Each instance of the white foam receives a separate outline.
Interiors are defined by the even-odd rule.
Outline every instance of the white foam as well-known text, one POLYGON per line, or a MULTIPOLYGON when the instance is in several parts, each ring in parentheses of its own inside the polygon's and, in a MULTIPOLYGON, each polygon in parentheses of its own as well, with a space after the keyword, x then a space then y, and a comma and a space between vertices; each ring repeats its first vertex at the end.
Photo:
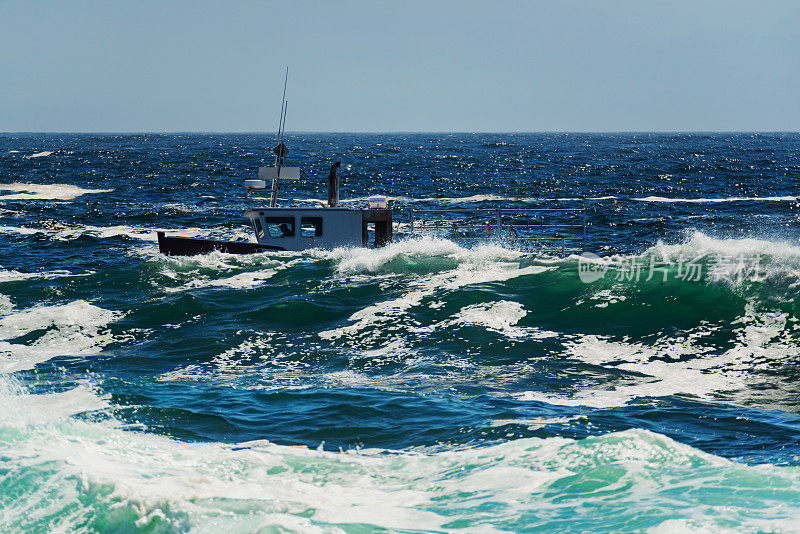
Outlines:
POLYGON ((491 194, 477 194, 475 195, 460 197, 436 197, 420 198, 415 200, 423 202, 461 203, 494 201, 508 201, 521 200, 516 197, 509 197, 491 194))
MULTIPOLYGON (((623 405, 639 397, 655 397, 677 395, 688 395, 710 401, 722 393, 728 398, 743 398, 751 402, 757 398, 760 403, 771 403, 768 391, 748 389, 748 381, 753 374, 781 361, 800 357, 800 349, 792 336, 800 335, 800 329, 787 314, 763 310, 759 303, 762 296, 750 293, 749 284, 755 281, 786 289, 780 298, 791 300, 797 297, 792 290, 800 286, 800 246, 794 243, 771 241, 752 238, 720 240, 695 231, 686 241, 676 244, 658 243, 643 254, 676 261, 703 258, 711 259, 703 284, 725 283, 747 299, 744 315, 733 321, 736 345, 720 353, 712 346, 704 346, 701 340, 719 327, 702 324, 678 337, 670 335, 648 344, 614 340, 600 336, 584 336, 568 344, 568 354, 582 362, 632 373, 602 386, 583 389, 569 396, 538 391, 520 393, 519 398, 556 404, 606 407, 623 405), (713 260, 739 257, 760 259, 759 272, 738 278, 733 271, 738 267, 733 263, 717 262, 713 260)), ((585 300, 598 302, 595 307, 604 308, 626 300, 625 285, 613 289, 603 289, 576 303, 580 306, 585 300)))
POLYGON ((302 389, 310 387, 309 381, 312 376, 323 382, 326 378, 325 371, 321 374, 306 362, 298 361, 292 357, 292 343, 284 340, 276 343, 277 333, 261 330, 236 346, 217 354, 208 362, 188 365, 159 375, 158 381, 192 381, 213 382, 235 387, 244 387, 251 389, 271 390, 278 389, 302 389), (268 372, 262 372, 257 360, 263 360, 265 365, 269 367, 268 372), (241 366, 242 359, 252 361, 253 365, 241 366), (246 381, 246 385, 239 383, 240 378, 246 381), (253 380, 254 376, 259 377, 258 381, 253 380))
POLYGON ((482 303, 463 307, 446 325, 457 325, 480 326, 511 338, 517 338, 529 335, 529 329, 522 328, 515 326, 527 313, 520 303, 502 300, 501 301, 482 303))
POLYGON ((779 259, 800 259, 800 246, 796 243, 764 240, 756 238, 717 238, 706 235, 698 231, 694 231, 685 242, 677 244, 665 244, 660 242, 648 251, 673 259, 682 256, 691 255, 695 257, 714 255, 726 256, 751 255, 764 255, 773 256, 779 259))
POLYGON ((46 235, 54 240, 63 241, 71 241, 83 236, 90 236, 100 239, 109 239, 119 237, 127 237, 150 243, 157 243, 157 231, 163 231, 169 234, 179 234, 185 237, 199 237, 203 238, 218 237, 225 239, 249 241, 252 233, 251 229, 205 228, 182 228, 181 230, 123 225, 105 226, 83 225, 69 227, 61 226, 42 228, 37 228, 6 226, 0 226, 0 233, 24 235, 33 235, 37 234, 46 235))
POLYGON ((52 151, 41 151, 43 152, 38 152, 26 157, 29 159, 44 157, 51 155, 55 152, 52 151))
POLYGON ((166 292, 176 292, 194 289, 209 288, 224 288, 241 290, 252 289, 261 286, 269 279, 276 274, 277 270, 273 269, 268 269, 257 271, 240 273, 227 278, 206 279, 196 278, 181 286, 177 287, 165 288, 166 292))
POLYGON ((578 202, 588 200, 613 200, 619 197, 609 195, 596 197, 566 197, 558 198, 536 197, 507 196, 488 194, 477 194, 464 197, 433 197, 414 199, 410 200, 422 202, 459 203, 482 202, 522 202, 531 203, 529 202, 565 201, 578 202))
POLYGON ((9 296, 0 293, 0 316, 4 316, 10 314, 15 307, 13 302, 9 296))
MULTIPOLYGON (((490 194, 477 194, 473 195, 458 197, 427 197, 415 198, 400 196, 386 196, 387 200, 391 202, 401 202, 405 203, 422 202, 448 204, 467 203, 490 202, 522 202, 529 203, 534 202, 561 201, 608 200, 614 200, 619 197, 609 195, 594 197, 575 197, 555 198, 539 197, 509 196, 490 194)), ((350 203, 367 202, 370 197, 355 197, 340 200, 341 204, 350 203)), ((301 202, 325 204, 327 200, 310 198, 308 199, 292 199, 296 202, 301 202)))
POLYGON ((88 384, 82 384, 65 391, 38 395, 30 395, 9 375, 0 375, 0 397, 4 402, 4 410, 0 411, 0 426, 22 428, 48 424, 59 423, 73 415, 89 411, 104 409, 109 407, 109 395, 98 396, 88 384))
POLYGON ((448 240, 425 237, 417 239, 411 239, 393 242, 386 246, 377 249, 359 248, 339 248, 329 252, 320 252, 324 256, 338 261, 337 270, 343 274, 352 274, 362 272, 374 272, 391 261, 401 256, 444 256, 468 254, 467 250, 448 240))
POLYGON ((468 249, 460 246, 452 241, 445 239, 424 236, 417 238, 398 241, 377 249, 361 248, 339 248, 332 251, 318 251, 320 256, 338 261, 337 269, 342 274, 353 274, 363 272, 374 273, 386 264, 400 257, 440 257, 452 259, 464 263, 485 263, 493 260, 502 261, 513 261, 521 257, 522 253, 492 244, 482 245, 468 249))
MULTIPOLYGON (((327 453, 300 447, 283 447, 264 442, 254 442, 238 446, 177 442, 163 437, 125 432, 111 426, 80 421, 62 422, 57 426, 28 424, 28 439, 14 450, 4 447, 4 461, 15 465, 22 461, 28 470, 41 466, 57 466, 56 480, 79 479, 78 491, 90 494, 95 486, 113 487, 107 507, 128 506, 136 513, 138 526, 144 528, 152 521, 164 521, 174 528, 192 525, 196 528, 216 530, 228 520, 247 522, 251 525, 295 526, 305 530, 314 524, 303 516, 312 511, 315 524, 349 522, 393 525, 408 529, 426 524, 432 526, 439 521, 435 513, 415 510, 415 506, 425 502, 425 496, 416 489, 406 489, 390 480, 392 469, 382 474, 386 460, 376 456, 327 453), (244 504, 245 514, 237 518, 225 504, 233 500, 244 504), (325 477, 325 484, 319 484, 320 476, 325 477)), ((32 422, 42 421, 34 414, 58 399, 56 395, 45 397, 48 403, 24 394, 15 398, 21 412, 33 413, 32 422)), ((74 498, 75 484, 56 484, 74 498)), ((66 507, 71 498, 55 504, 66 507)), ((5 511, 19 514, 22 509, 5 511)), ((53 495, 46 498, 52 503, 53 495)))
MULTIPOLYGON (((367 203, 370 197, 364 196, 366 197, 355 197, 342 199, 338 200, 340 204, 346 204, 362 202, 367 203)), ((314 204, 327 205, 327 199, 306 198, 304 199, 291 199, 295 202, 310 203, 314 204)), ((413 201, 414 199, 406 197, 382 195, 385 196, 388 201, 404 202, 413 201)))
POLYGON ((702 346, 699 341, 719 327, 702 326, 681 338, 663 338, 650 345, 621 341, 613 341, 600 336, 586 335, 567 345, 567 353, 571 357, 589 364, 631 373, 616 381, 580 390, 570 396, 538 391, 526 391, 516 396, 522 400, 531 400, 563 405, 605 408, 624 405, 637 398, 688 395, 705 400, 713 400, 720 393, 734 396, 745 391, 748 378, 755 372, 768 369, 773 363, 800 357, 800 350, 786 334, 788 313, 757 312, 754 305, 749 304, 743 317, 734 322, 737 341, 733 347, 715 355, 711 348, 702 346))
POLYGON ((18 281, 36 277, 36 273, 24 273, 12 270, 2 270, 0 273, 0 283, 8 282, 13 281, 18 281))
MULTIPOLYGON (((478 326, 512 339, 532 340, 560 335, 517 324, 534 310, 527 310, 519 303, 501 300, 469 305, 439 321, 420 324, 412 310, 419 307, 438 310, 446 306, 448 292, 467 285, 497 281, 559 268, 565 260, 536 260, 536 265, 519 268, 535 258, 495 247, 461 248, 446 240, 424 239, 396 243, 384 249, 344 249, 309 252, 310 258, 328 258, 338 262, 337 273, 343 283, 378 280, 383 290, 390 290, 396 294, 353 312, 346 323, 318 334, 325 340, 342 340, 344 345, 354 347, 363 359, 359 364, 379 366, 391 361, 405 366, 401 375, 376 377, 351 371, 334 374, 297 367, 268 368, 269 377, 257 382, 235 369, 238 357, 214 359, 206 368, 177 370, 166 380, 183 376, 208 377, 255 388, 301 387, 313 380, 338 385, 366 385, 387 390, 421 390, 455 386, 477 380, 518 389, 519 385, 507 376, 521 377, 532 371, 523 364, 485 367, 468 358, 453 357, 447 362, 436 362, 447 369, 440 377, 430 372, 426 354, 419 354, 408 340, 462 326, 478 326), (421 261, 446 258, 453 261, 431 263, 439 272, 418 274, 404 270, 403 262, 392 263, 402 256, 421 261)), ((619 377, 601 386, 578 389, 573 396, 532 391, 519 393, 520 398, 563 404, 619 407, 639 397, 689 395, 711 401, 721 392, 729 398, 753 397, 748 385, 748 372, 758 372, 764 362, 774 362, 797 353, 796 343, 784 338, 788 318, 766 314, 751 306, 746 317, 737 324, 739 340, 735 348, 719 354, 703 344, 713 327, 704 324, 678 338, 671 334, 648 344, 597 336, 565 335, 566 357, 605 367, 619 377)), ((759 240, 718 240, 697 233, 684 244, 656 246, 646 253, 687 254, 693 251, 769 251, 782 262, 800 258, 800 248, 759 240)), ((582 297, 589 305, 600 308, 618 305, 628 299, 624 287, 614 287, 582 297)), ((260 348, 260 354, 274 363, 293 349, 274 350, 268 345, 260 348)), ((218 268, 227 268, 221 257, 209 256, 221 262, 218 268)))
POLYGON ((0 393, 5 408, 0 414, 0 429, 15 428, 15 439, 0 442, 5 481, 14 482, 21 472, 27 477, 0 520, 21 530, 71 530, 91 515, 103 516, 114 530, 146 529, 205 532, 275 530, 336 531, 349 524, 365 530, 449 531, 457 521, 471 532, 505 531, 521 517, 535 518, 544 531, 592 522, 574 514, 575 500, 562 498, 580 492, 581 503, 604 517, 619 516, 621 525, 646 513, 651 518, 663 517, 664 528, 676 525, 722 526, 770 531, 789 525, 798 513, 800 477, 796 470, 769 466, 749 467, 707 454, 657 434, 641 430, 630 430, 582 440, 527 438, 476 448, 397 451, 366 449, 337 453, 297 446, 280 446, 264 441, 235 444, 181 442, 166 437, 122 430, 112 416, 103 423, 71 418, 67 414, 104 408, 108 403, 85 386, 60 394, 30 395, 7 377, 0 376, 0 393), (761 519, 754 520, 749 502, 719 506, 694 493, 679 490, 695 486, 714 493, 766 486, 782 488, 780 493, 763 497, 761 519), (613 465, 614 477, 597 475, 613 465))
MULTIPOLYGON (((736 288, 754 282, 768 282, 788 289, 785 298, 794 298, 793 289, 800 287, 800 245, 795 241, 772 241, 755 238, 715 238, 694 230, 685 241, 675 244, 668 244, 660 242, 646 250, 643 254, 634 256, 614 255, 597 261, 612 264, 617 261, 622 265, 636 257, 643 261, 639 264, 644 268, 643 277, 648 276, 648 262, 651 258, 658 262, 671 261, 675 265, 699 261, 703 263, 699 271, 702 281, 713 284, 720 283, 736 288)), ((565 259, 569 261, 587 261, 586 259, 573 255, 565 259)), ((624 300, 624 296, 616 295, 611 300, 624 300)))
MULTIPOLYGON (((216 356, 207 362, 187 365, 160 375, 159 380, 212 382, 230 387, 268 391, 288 389, 303 389, 322 384, 338 388, 366 388, 397 392, 413 391, 422 394, 473 387, 476 383, 487 384, 496 389, 507 390, 518 387, 519 379, 538 372, 535 365, 527 361, 498 365, 492 364, 484 365, 467 356, 451 355, 443 359, 442 355, 416 349, 408 337, 406 330, 414 337, 429 335, 437 326, 421 327, 401 316, 399 320, 407 323, 395 337, 392 323, 383 323, 374 343, 371 337, 375 329, 362 334, 356 330, 342 334, 345 340, 357 347, 357 351, 345 349, 341 356, 355 360, 347 369, 336 371, 313 365, 299 358, 304 354, 305 343, 294 344, 279 332, 259 331, 238 345, 216 356), (390 364, 393 370, 381 374, 380 368, 390 364), (402 370, 395 371, 397 364, 402 365, 402 370), (248 365, 241 365, 242 360, 249 361, 248 365), (388 340, 381 337, 388 333, 388 340)), ((526 327, 526 338, 544 336, 532 328, 526 327)))
POLYGON ((224 253, 217 251, 195 256, 165 256, 154 250, 149 256, 149 260, 161 263, 161 274, 168 278, 163 287, 165 292, 172 293, 196 289, 209 289, 224 288, 238 290, 254 289, 263 285, 278 272, 300 263, 311 261, 313 259, 301 253, 293 252, 276 252, 242 255, 224 253))
MULTIPOLYGON (((343 274, 363 271, 372 271, 401 255, 422 255, 447 257, 456 262, 456 267, 430 276, 424 276, 410 282, 409 289, 403 296, 376 303, 354 313, 349 318, 354 324, 319 333, 322 339, 336 339, 346 335, 351 335, 374 325, 390 323, 393 330, 399 323, 399 318, 409 309, 420 305, 422 300, 440 291, 451 291, 468 285, 502 281, 517 277, 540 273, 556 267, 540 265, 520 266, 519 259, 523 254, 492 245, 481 246, 470 249, 464 249, 447 240, 423 238, 394 243, 381 249, 337 250, 330 253, 333 258, 342 258, 338 268, 343 274)), ((404 325, 414 331, 420 328, 412 325, 404 325)))
POLYGON ((530 430, 542 428, 548 425, 563 424, 578 420, 587 420, 586 416, 582 415, 574 415, 572 416, 548 417, 542 417, 518 419, 500 419, 492 420, 489 422, 492 427, 500 427, 508 425, 524 425, 530 430))
MULTIPOLYGON (((82 236, 86 235, 102 239, 105 239, 124 236, 139 240, 151 242, 157 242, 157 231, 161 231, 162 229, 147 228, 124 225, 118 225, 106 227, 102 227, 91 225, 87 225, 79 227, 57 229, 52 234, 55 240, 70 241, 82 236)), ((196 229, 187 229, 187 233, 189 237, 195 237, 198 232, 196 229)))
POLYGON ((196 228, 190 227, 177 229, 169 229, 120 225, 105 227, 87 225, 79 228, 63 230, 56 234, 56 239, 70 240, 82 235, 88 235, 98 238, 105 239, 123 236, 149 242, 157 242, 157 232, 162 231, 168 235, 175 234, 185 237, 200 238, 217 238, 229 240, 251 241, 252 229, 206 228, 196 228))
POLYGON ((0 354, 4 355, 0 363, 0 372, 9 373, 32 368, 37 364, 61 356, 85 356, 99 353, 105 345, 113 341, 113 337, 104 327, 121 317, 121 313, 106 310, 82 300, 77 300, 64 305, 38 306, 10 313, 0 318, 0 354), (11 343, 9 340, 38 331, 43 331, 33 342, 27 344, 11 343))
POLYGON ((21 183, 9 183, 5 184, 0 184, 0 190, 19 192, 15 194, 0 195, 0 200, 70 200, 86 194, 93 194, 110 192, 114 189, 87 189, 69 184, 43 184, 21 183))
POLYGON ((64 270, 45 271, 41 272, 25 273, 13 270, 0 270, 0 283, 10 282, 23 280, 36 279, 51 279, 80 276, 87 276, 94 273, 90 272, 79 274, 74 274, 68 271, 64 270))
MULTIPOLYGON (((598 302, 593 307, 600 308, 605 308, 612 304, 616 304, 627 300, 627 296, 613 293, 611 289, 604 289, 596 292, 588 298, 589 300, 598 302)), ((584 299, 579 299, 576 303, 576 305, 580 305, 584 303, 584 299)))
POLYGON ((0 233, 12 234, 27 235, 33 235, 42 232, 42 230, 24 227, 0 226, 0 233))
POLYGON ((641 198, 634 198, 635 201, 648 202, 673 203, 715 203, 734 202, 757 201, 782 202, 783 201, 794 201, 799 198, 795 196, 782 196, 760 197, 734 197, 712 198, 671 198, 656 196, 649 196, 641 198))

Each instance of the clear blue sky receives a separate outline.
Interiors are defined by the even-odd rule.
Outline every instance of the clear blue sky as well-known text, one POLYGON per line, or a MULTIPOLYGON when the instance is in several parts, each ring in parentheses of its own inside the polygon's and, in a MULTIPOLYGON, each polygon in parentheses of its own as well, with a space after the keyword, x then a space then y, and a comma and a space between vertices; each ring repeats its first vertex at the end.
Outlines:
POLYGON ((277 125, 284 64, 290 67, 288 129, 296 131, 665 131, 800 130, 800 0, 698 0, 474 1, 464 0, 315 2, 286 0, 280 2, 100 1, 45 2, 0 0, 0 131, 273 131, 277 125))

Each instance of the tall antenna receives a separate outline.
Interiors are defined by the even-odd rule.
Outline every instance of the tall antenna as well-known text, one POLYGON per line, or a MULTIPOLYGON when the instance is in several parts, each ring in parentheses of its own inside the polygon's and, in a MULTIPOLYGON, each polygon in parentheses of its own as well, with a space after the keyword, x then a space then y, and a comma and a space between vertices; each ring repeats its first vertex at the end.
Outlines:
POLYGON ((273 150, 276 155, 276 174, 272 184, 272 190, 271 207, 276 207, 279 185, 281 167, 283 166, 284 157, 288 154, 288 149, 283 143, 286 114, 288 103, 286 100, 286 91, 288 79, 288 65, 286 68, 284 86, 279 121, 279 125, 277 133, 277 145, 273 150))

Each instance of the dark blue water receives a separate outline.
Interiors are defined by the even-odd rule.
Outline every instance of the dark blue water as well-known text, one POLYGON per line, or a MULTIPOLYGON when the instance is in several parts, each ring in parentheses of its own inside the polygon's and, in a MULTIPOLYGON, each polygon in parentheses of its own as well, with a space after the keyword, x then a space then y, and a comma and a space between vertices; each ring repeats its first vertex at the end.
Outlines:
POLYGON ((302 166, 302 181, 281 186, 282 205, 305 205, 323 197, 328 167, 340 159, 344 205, 360 208, 371 194, 389 195, 400 240, 383 249, 341 249, 234 256, 216 253, 186 259, 159 255, 154 230, 189 236, 253 239, 242 212, 256 201, 246 196, 241 183, 269 163, 272 135, 83 135, 3 134, 0 138, 0 497, 3 530, 148 531, 478 531, 794 531, 800 523, 800 222, 796 197, 800 180, 800 134, 298 134, 290 136, 288 164, 302 166), (408 209, 493 208, 585 208, 588 224, 586 249, 598 255, 605 273, 594 281, 581 278, 582 258, 490 239, 462 242, 440 234, 408 238, 408 209))

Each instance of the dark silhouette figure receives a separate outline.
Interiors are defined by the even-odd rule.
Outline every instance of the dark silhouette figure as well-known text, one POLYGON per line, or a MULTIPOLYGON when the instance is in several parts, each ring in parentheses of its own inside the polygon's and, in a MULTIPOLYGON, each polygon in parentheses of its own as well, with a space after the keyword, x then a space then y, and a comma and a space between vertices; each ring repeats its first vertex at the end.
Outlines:
POLYGON ((285 156, 288 155, 289 151, 285 144, 281 143, 273 148, 273 152, 278 156, 278 160, 277 165, 283 166, 285 156))
POLYGON ((339 180, 336 172, 341 163, 339 160, 331 166, 328 181, 328 207, 334 207, 338 206, 339 198, 339 180))

